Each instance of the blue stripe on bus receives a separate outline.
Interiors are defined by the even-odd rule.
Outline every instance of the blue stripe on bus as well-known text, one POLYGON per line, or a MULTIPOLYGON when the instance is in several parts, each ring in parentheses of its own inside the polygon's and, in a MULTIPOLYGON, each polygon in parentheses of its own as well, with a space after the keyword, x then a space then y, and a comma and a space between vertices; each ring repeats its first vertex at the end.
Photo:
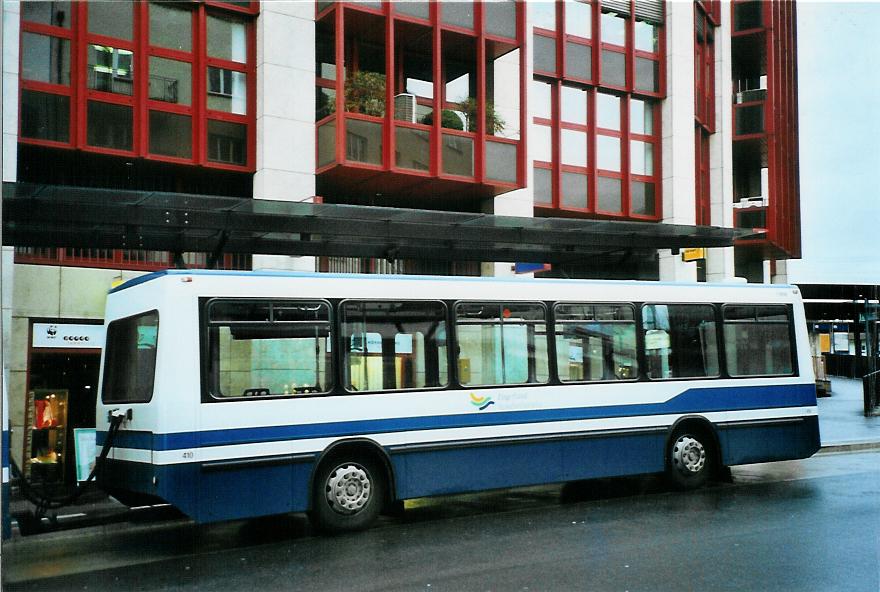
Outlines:
POLYGON ((10 455, 9 451, 10 441, 10 434, 8 430, 2 430, 2 462, 2 467, 6 468, 10 466, 10 455))
MULTIPOLYGON (((790 386, 773 385, 763 386, 701 388, 689 389, 669 401, 658 403, 486 413, 476 413, 336 422, 279 426, 272 426, 158 434, 148 432, 120 431, 114 443, 115 447, 161 451, 180 449, 314 438, 338 437, 357 434, 362 435, 393 432, 505 425, 513 424, 686 413, 700 413, 786 407, 811 406, 816 404, 814 384, 803 384, 790 386)), ((98 432, 98 445, 102 445, 106 432, 98 432)))

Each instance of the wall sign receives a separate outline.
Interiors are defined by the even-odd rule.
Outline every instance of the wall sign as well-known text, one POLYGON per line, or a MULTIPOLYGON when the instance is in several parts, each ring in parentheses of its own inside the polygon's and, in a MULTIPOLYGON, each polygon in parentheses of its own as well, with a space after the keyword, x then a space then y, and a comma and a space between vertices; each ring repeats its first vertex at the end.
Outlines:
POLYGON ((82 349, 102 348, 104 344, 104 325, 48 323, 33 323, 33 348, 75 348, 82 349))

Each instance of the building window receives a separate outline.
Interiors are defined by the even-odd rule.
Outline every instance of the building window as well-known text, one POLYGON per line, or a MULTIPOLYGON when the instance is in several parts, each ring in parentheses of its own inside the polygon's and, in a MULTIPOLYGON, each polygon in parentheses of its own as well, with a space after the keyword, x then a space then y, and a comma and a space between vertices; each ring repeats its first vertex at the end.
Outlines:
POLYGON ((659 199, 659 99, 663 98, 662 72, 663 52, 663 3, 617 2, 601 3, 567 0, 559 3, 544 3, 533 10, 535 77, 530 96, 533 119, 530 140, 536 182, 541 179, 543 193, 549 188, 553 199, 535 196, 537 208, 560 208, 605 216, 658 220, 660 208, 659 199), (562 49, 562 72, 555 67, 557 47, 562 49))
POLYGON ((254 68, 253 43, 255 5, 223 7, 205 3, 131 2, 92 1, 88 2, 22 2, 21 142, 58 145, 90 151, 122 151, 134 156, 242 170, 255 160, 248 154, 249 138, 253 133, 254 106, 251 98, 254 68), (221 123, 235 133, 214 133, 221 123), (204 31, 208 34, 195 37, 195 31, 204 31), (216 141, 224 135, 229 141, 216 141))

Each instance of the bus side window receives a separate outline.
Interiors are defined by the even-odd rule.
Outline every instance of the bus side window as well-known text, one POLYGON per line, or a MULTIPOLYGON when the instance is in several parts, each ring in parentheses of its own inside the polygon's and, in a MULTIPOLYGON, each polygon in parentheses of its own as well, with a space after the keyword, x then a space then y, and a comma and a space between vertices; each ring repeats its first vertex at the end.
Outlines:
POLYGON ((722 310, 724 322, 723 331, 727 368, 730 376, 751 376, 790 375, 793 371, 791 333, 791 320, 788 307, 780 305, 723 305, 722 310))
POLYGON ((572 303, 568 304, 557 304, 554 309, 556 322, 555 333, 559 378, 561 382, 621 380, 635 379, 638 375, 638 366, 636 352, 636 330, 633 304, 588 304, 572 303))
POLYGON ((448 383, 446 344, 446 306, 440 301, 352 301, 340 303, 340 320, 343 336, 343 363, 345 389, 355 392, 445 387, 448 383))
POLYGON ((239 397, 288 396, 328 392, 332 386, 332 370, 330 308, 326 302, 292 301, 243 301, 215 300, 208 303, 208 372, 210 393, 217 398, 239 397))
POLYGON ((456 307, 456 325, 459 377, 461 384, 468 386, 484 386, 504 384, 523 384, 546 383, 549 378, 549 356, 547 344, 546 312, 543 304, 533 303, 459 303, 456 307))
POLYGON ((717 338, 713 305, 705 304, 645 304, 643 308, 644 345, 648 377, 654 379, 705 377, 713 377, 719 374, 717 338))

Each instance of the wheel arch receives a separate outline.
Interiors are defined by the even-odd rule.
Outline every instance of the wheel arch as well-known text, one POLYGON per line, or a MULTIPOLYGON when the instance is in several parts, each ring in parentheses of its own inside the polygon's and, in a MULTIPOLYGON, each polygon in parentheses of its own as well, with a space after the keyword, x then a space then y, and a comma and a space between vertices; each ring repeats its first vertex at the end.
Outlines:
POLYGON ((712 447, 716 470, 723 466, 723 458, 720 439, 715 425, 705 417, 700 415, 693 414, 683 416, 677 419, 669 428, 666 434, 664 446, 664 463, 669 464, 668 451, 673 438, 678 432, 689 429, 708 436, 712 447))
POLYGON ((387 485, 386 498, 383 505, 387 506, 396 500, 395 476, 389 455, 383 447, 373 440, 368 438, 348 438, 335 441, 325 448, 318 456, 313 466, 309 480, 309 509, 312 510, 314 506, 314 481, 319 469, 323 463, 337 456, 350 456, 354 458, 368 458, 377 462, 383 469, 387 485))

